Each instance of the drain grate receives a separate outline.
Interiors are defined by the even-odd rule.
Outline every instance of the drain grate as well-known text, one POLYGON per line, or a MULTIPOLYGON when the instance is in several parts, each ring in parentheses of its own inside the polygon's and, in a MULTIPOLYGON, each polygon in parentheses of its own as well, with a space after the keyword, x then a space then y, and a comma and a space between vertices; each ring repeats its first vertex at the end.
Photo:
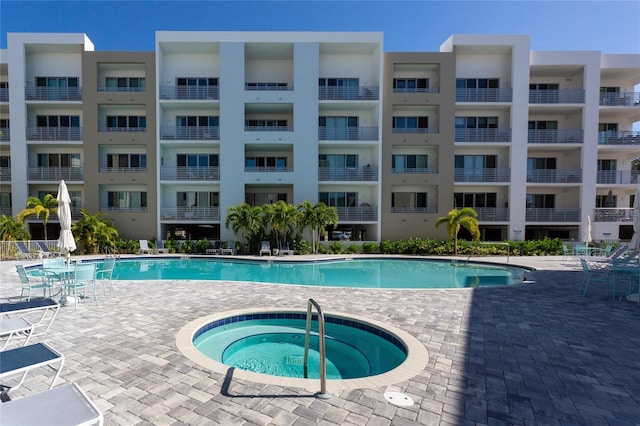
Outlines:
POLYGON ((304 357, 302 356, 288 355, 285 361, 285 365, 294 366, 302 366, 304 362, 304 357))
POLYGON ((394 405, 404 407, 408 407, 414 405, 414 400, 406 394, 399 392, 385 392, 384 397, 388 402, 394 405))

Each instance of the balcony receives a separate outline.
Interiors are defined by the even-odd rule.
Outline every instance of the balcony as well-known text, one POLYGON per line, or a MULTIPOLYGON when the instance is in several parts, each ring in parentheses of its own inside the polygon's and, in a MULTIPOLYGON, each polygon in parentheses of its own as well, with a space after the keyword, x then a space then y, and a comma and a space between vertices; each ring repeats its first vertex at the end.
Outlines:
POLYGON ((640 131, 605 131, 603 132, 599 132, 598 137, 598 145, 640 145, 640 131))
POLYGON ((1 127, 3 128, 0 128, 0 141, 5 142, 11 141, 10 140, 10 128, 5 127, 1 127))
POLYGON ((634 208, 596 208, 594 214, 594 222, 619 222, 632 223, 634 216, 634 208))
POLYGON ((11 171, 11 167, 0 167, 0 181, 6 182, 10 182, 12 176, 11 171))
POLYGON ((193 167, 182 166, 174 167, 164 166, 160 168, 160 179, 163 180, 190 181, 205 181, 218 180, 220 179, 219 168, 218 166, 191 166, 193 167))
POLYGON ((512 89, 504 88, 456 88, 456 102, 474 102, 478 103, 497 102, 512 102, 512 89))
POLYGON ((9 92, 8 88, 0 88, 0 102, 8 102, 9 100, 9 92))
POLYGON ((336 128, 322 127, 319 127, 319 140, 341 141, 345 140, 354 141, 378 141, 378 127, 356 127, 336 128))
POLYGON ((397 167, 393 167, 392 169, 392 173, 397 174, 436 174, 438 173, 438 169, 434 167, 424 168, 412 168, 402 167, 404 168, 397 167))
POLYGON ((582 169, 535 169, 527 171, 527 183, 582 183, 582 169))
POLYGON ((354 87, 346 86, 342 87, 332 86, 321 86, 319 89, 319 100, 379 100, 379 86, 362 86, 354 87))
POLYGON ((160 140, 220 140, 220 126, 160 126, 160 140))
POLYGON ((193 207, 161 207, 161 220, 166 221, 220 221, 220 215, 219 206, 210 206, 206 207, 197 206, 193 207))
POLYGON ((137 93, 146 92, 146 86, 138 87, 132 87, 128 86, 118 87, 108 87, 101 83, 98 87, 98 92, 104 92, 127 93, 137 93))
POLYGON ((433 128, 394 128, 392 129, 392 133, 397 134, 438 134, 439 132, 439 128, 435 128, 431 127, 433 128))
POLYGON ((366 167, 318 167, 318 181, 378 181, 378 167, 364 166, 366 167))
POLYGON ((435 206, 430 206, 428 207, 392 207, 391 210, 392 213, 437 213, 437 207, 435 206))
POLYGON ((579 104, 585 102, 585 94, 584 90, 529 90, 529 104, 579 104))
POLYGON ((526 222, 580 222, 581 208, 526 208, 526 222))
POLYGON ((510 182, 510 169, 486 168, 456 168, 454 171, 454 182, 485 182, 489 183, 506 182, 510 182))
POLYGON ((27 127, 26 130, 28 140, 51 141, 49 140, 58 141, 82 141, 82 127, 27 127))
POLYGON ((268 126, 245 126, 244 130, 250 132, 289 132, 293 131, 293 126, 277 126, 279 125, 268 126))
POLYGON ((147 172, 147 168, 145 167, 100 167, 99 170, 100 173, 145 173, 147 172))
POLYGON ((621 92, 619 93, 601 93, 599 103, 600 106, 633 106, 637 107, 640 106, 640 92, 621 92))
POLYGON ((584 141, 583 130, 555 130, 542 129, 538 130, 528 130, 528 143, 533 144, 582 144, 584 141))
POLYGON ((339 223, 350 222, 375 221, 377 220, 377 213, 376 209, 370 206, 361 206, 357 207, 336 207, 337 210, 339 223))
POLYGON ((404 87, 402 88, 394 87, 392 91, 394 93, 417 93, 421 94, 428 93, 440 93, 439 88, 437 87, 422 88, 414 87, 404 87))
POLYGON ((186 86, 164 85, 159 86, 159 95, 161 100, 219 100, 219 86, 186 86))
POLYGON ((40 86, 36 87, 28 86, 25 89, 25 94, 26 100, 60 101, 80 101, 82 100, 80 87, 48 87, 40 86))
POLYGON ((267 172, 271 173, 278 172, 293 172, 293 167, 281 166, 245 166, 245 172, 267 172))
POLYGON ((640 171, 636 170, 597 170, 597 184, 624 185, 636 184, 640 183, 640 171))
POLYGON ((497 142, 502 143, 507 143, 511 141, 511 129, 485 128, 455 128, 455 142, 474 143, 493 143, 497 142))
POLYGON ((478 221, 485 222, 509 222, 509 209, 507 208, 478 207, 474 207, 474 209, 478 214, 478 221))
POLYGON ((128 207, 106 206, 100 206, 100 211, 106 212, 109 213, 146 213, 148 209, 146 208, 148 207, 128 207))
POLYGON ((123 127, 110 127, 102 125, 101 124, 98 128, 99 133, 100 132, 111 132, 116 133, 133 132, 137 133, 146 132, 148 128, 144 127, 131 127, 127 126, 123 127))
POLYGON ((83 171, 83 167, 27 167, 27 178, 31 181, 58 181, 62 180, 69 181, 83 181, 84 177, 83 171))

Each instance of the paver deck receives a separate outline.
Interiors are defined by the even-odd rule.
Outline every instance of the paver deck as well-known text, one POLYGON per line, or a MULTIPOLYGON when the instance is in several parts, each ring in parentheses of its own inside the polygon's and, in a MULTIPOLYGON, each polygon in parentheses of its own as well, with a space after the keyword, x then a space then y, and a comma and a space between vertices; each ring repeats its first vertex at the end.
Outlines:
MULTIPOLYGON (((101 296, 99 305, 81 304, 76 312, 72 307, 63 307, 48 333, 32 341, 46 341, 66 356, 66 362, 58 383, 77 382, 104 413, 106 425, 208 425, 213 424, 236 425, 458 425, 545 424, 640 425, 640 309, 633 303, 607 298, 605 277, 596 277, 586 296, 577 295, 582 276, 578 261, 556 257, 511 257, 511 264, 529 265, 539 269, 526 275, 536 283, 494 288, 437 290, 344 289, 210 281, 114 281, 117 297, 101 296), (185 358, 176 348, 175 335, 189 320, 232 309, 275 307, 304 309, 309 298, 317 300, 326 312, 345 312, 367 317, 398 327, 419 339, 430 352, 427 367, 418 376, 392 386, 343 391, 326 400, 315 399, 308 391, 297 388, 259 384, 208 371, 185 358), (389 390, 404 392, 416 402, 408 408, 388 404, 383 394, 389 390)), ((14 262, 0 262, 0 299, 15 299, 21 293, 14 262)), ((47 371, 28 378, 23 386, 15 391, 14 398, 47 388, 47 371)))

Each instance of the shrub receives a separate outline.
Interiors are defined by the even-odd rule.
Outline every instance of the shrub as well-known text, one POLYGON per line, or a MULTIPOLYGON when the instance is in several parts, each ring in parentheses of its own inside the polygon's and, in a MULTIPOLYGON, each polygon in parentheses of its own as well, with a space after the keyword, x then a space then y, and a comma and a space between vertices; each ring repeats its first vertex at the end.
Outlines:
POLYGON ((339 241, 331 241, 329 244, 329 249, 331 253, 340 254, 344 252, 344 245, 339 241))
POLYGON ((317 249, 318 254, 325 254, 327 253, 327 249, 325 245, 323 244, 319 244, 318 247, 318 251, 317 249))
POLYGON ((168 249, 169 253, 176 253, 178 249, 178 241, 174 240, 166 240, 164 244, 165 248, 168 249))
POLYGON ((370 242, 364 242, 362 246, 363 252, 368 254, 377 253, 378 251, 378 246, 376 243, 370 242))
POLYGON ((347 249, 349 253, 354 254, 360 253, 360 245, 355 243, 350 244, 347 249))
POLYGON ((180 247, 180 251, 183 253, 189 254, 193 252, 194 247, 194 243, 192 241, 188 240, 185 240, 180 247))
POLYGON ((308 241, 300 239, 295 239, 292 247, 296 254, 300 254, 302 255, 311 253, 311 245, 308 241))
POLYGON ((211 244, 209 240, 205 238, 205 239, 198 240, 195 245, 195 251, 198 253, 206 253, 206 250, 212 248, 211 244))

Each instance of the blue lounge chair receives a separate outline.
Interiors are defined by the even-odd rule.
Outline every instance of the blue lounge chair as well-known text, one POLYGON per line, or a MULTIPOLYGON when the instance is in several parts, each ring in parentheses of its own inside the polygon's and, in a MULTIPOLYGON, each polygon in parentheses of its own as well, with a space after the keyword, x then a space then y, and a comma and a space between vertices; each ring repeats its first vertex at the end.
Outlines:
POLYGON ((15 244, 17 248, 18 249, 17 254, 19 258, 31 260, 37 258, 36 254, 31 252, 25 243, 26 242, 20 241, 16 241, 15 244))
MULTIPOLYGON (((10 387, 3 384, 4 389, 16 389, 22 385, 26 377, 30 371, 42 367, 52 367, 56 372, 49 387, 51 390, 59 376, 64 364, 64 356, 60 353, 44 343, 37 343, 0 352, 0 380, 5 380, 6 378, 21 374, 21 377, 17 384, 10 387), (53 368, 55 364, 59 364, 57 368, 53 368)), ((2 392, 8 395, 8 390, 2 392)))
POLYGON ((46 333, 49 329, 58 312, 60 306, 58 302, 52 299, 33 299, 35 300, 13 303, 0 303, 0 320, 4 320, 8 317, 12 318, 17 317, 24 318, 34 325, 35 330, 32 336, 38 336, 46 333))

